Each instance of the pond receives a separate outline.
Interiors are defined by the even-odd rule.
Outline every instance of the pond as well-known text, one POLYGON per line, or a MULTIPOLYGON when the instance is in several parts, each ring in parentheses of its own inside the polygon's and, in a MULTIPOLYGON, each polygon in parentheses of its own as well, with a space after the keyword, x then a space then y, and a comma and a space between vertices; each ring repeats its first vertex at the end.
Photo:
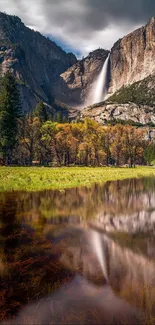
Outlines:
POLYGON ((69 189, 61 191, 47 191, 34 193, 24 192, 0 193, 0 322, 7 324, 119 324, 137 324, 148 323, 155 324, 155 177, 112 182, 101 185, 95 184, 90 188, 85 187, 69 189))

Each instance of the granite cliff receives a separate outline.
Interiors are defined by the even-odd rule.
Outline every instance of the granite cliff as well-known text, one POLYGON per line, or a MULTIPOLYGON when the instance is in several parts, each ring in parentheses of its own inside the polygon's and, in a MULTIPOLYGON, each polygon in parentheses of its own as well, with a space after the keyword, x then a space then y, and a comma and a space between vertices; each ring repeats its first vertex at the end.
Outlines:
MULTIPOLYGON (((148 93, 150 88, 155 90, 155 82, 151 80, 147 80, 148 77, 153 77, 155 74, 155 19, 153 16, 145 26, 140 28, 121 39, 117 41, 111 49, 108 72, 108 95, 113 95, 118 90, 122 88, 144 80, 148 81, 148 93)), ((61 84, 63 96, 62 98, 65 102, 69 102, 76 105, 85 103, 93 83, 100 71, 107 57, 109 52, 104 50, 99 49, 89 54, 89 56, 85 58, 75 64, 61 75, 61 84)), ((146 88, 141 90, 147 90, 146 88)))
POLYGON ((42 100, 50 105, 53 101, 53 85, 59 77, 61 73, 78 61, 72 53, 68 53, 68 54, 59 47, 53 42, 40 34, 26 27, 18 17, 7 15, 3 13, 0 13, 0 74, 4 75, 9 68, 14 74, 18 80, 24 111, 28 111, 35 107, 36 102, 42 100))
POLYGON ((92 118, 98 122, 102 124, 106 124, 109 122, 129 122, 136 125, 145 125, 150 124, 155 125, 155 114, 154 116, 155 111, 154 107, 152 107, 145 105, 137 105, 134 103, 130 102, 125 104, 121 104, 108 102, 104 102, 99 104, 91 106, 86 108, 80 112, 80 115, 82 119, 86 117, 92 118))
POLYGON ((91 85, 99 73, 109 52, 101 49, 96 50, 81 60, 77 61, 75 55, 71 53, 67 53, 49 39, 25 26, 18 17, 0 13, 0 75, 4 75, 8 69, 12 71, 18 80, 24 111, 29 111, 34 108, 37 102, 41 100, 52 106, 53 102, 53 97, 66 104, 70 104, 76 106, 83 104, 88 93, 91 85))
POLYGON ((109 77, 110 83, 109 81, 108 97, 106 101, 89 107, 82 110, 81 117, 89 117, 94 119, 102 124, 122 122, 120 123, 126 123, 130 122, 134 125, 150 125, 155 126, 154 114, 155 96, 155 18, 151 18, 145 27, 140 28, 132 33, 131 33, 115 43, 111 51, 110 58, 109 77))
POLYGON ((71 105, 76 106, 84 105, 89 94, 91 90, 92 85, 94 81, 97 77, 100 72, 107 57, 109 53, 109 51, 101 49, 97 49, 89 54, 87 57, 80 60, 71 67, 66 71, 62 73, 55 88, 55 95, 61 99, 64 102, 71 105))
POLYGON ((110 60, 110 76, 111 80, 110 82, 109 93, 113 93, 117 90, 122 87, 144 79, 150 75, 155 74, 155 17, 152 17, 145 26, 140 28, 126 36, 122 39, 118 40, 114 45, 111 51, 110 60))

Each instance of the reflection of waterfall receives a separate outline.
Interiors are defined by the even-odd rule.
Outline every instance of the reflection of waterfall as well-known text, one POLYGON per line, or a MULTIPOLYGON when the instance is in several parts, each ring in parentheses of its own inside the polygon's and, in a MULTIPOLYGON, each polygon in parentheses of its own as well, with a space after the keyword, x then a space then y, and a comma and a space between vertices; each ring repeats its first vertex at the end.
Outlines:
POLYGON ((107 93, 107 78, 108 66, 110 54, 110 52, 106 60, 103 65, 103 67, 98 77, 93 84, 93 86, 91 92, 91 100, 89 97, 88 101, 91 102, 87 104, 93 104, 98 103, 104 100, 105 97, 107 93))
POLYGON ((99 233, 96 231, 92 231, 91 241, 92 243, 93 249, 96 254, 102 270, 104 276, 108 283, 108 279, 107 268, 105 254, 104 248, 102 246, 101 238, 99 233))

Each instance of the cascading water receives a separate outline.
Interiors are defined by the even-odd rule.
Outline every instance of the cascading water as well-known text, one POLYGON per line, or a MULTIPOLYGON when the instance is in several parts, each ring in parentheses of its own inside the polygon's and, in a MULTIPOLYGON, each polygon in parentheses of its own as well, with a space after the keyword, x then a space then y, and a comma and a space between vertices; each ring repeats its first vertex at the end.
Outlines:
POLYGON ((103 65, 103 67, 98 77, 93 84, 91 91, 91 92, 88 97, 87 104, 89 105, 93 104, 98 103, 104 100, 106 95, 107 89, 106 90, 107 79, 108 65, 110 56, 110 52, 106 60, 103 65))
POLYGON ((108 65, 110 54, 109 54, 104 64, 100 74, 99 73, 99 77, 97 79, 94 91, 92 100, 94 105, 94 103, 98 103, 100 102, 105 98, 106 94, 106 89, 107 75, 108 65))

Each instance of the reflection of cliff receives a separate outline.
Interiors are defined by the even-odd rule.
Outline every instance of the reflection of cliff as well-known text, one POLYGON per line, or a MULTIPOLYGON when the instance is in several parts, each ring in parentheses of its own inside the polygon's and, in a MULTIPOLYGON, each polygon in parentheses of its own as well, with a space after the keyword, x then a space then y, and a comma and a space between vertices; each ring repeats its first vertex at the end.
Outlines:
POLYGON ((113 289, 121 296, 125 298, 133 303, 138 306, 146 310, 150 313, 155 315, 155 279, 155 264, 154 260, 150 260, 144 256, 136 254, 130 250, 125 248, 122 248, 112 240, 106 237, 106 242, 108 246, 109 255, 109 262, 108 260, 109 268, 109 277, 110 283, 113 289))
MULTIPOLYGON (((38 315, 40 315, 40 323, 43 324, 47 323, 48 316, 51 317, 49 310, 49 304, 45 303, 53 300, 58 297, 61 305, 65 306, 70 313, 74 312, 74 318, 68 319, 61 318, 61 323, 72 323, 81 310, 84 318, 82 323, 89 323, 90 310, 93 310, 93 315, 97 314, 99 320, 99 324, 103 324, 104 317, 111 315, 119 317, 124 313, 129 312, 129 317, 135 314, 135 309, 130 308, 125 301, 127 301, 143 310, 155 315, 154 309, 155 293, 155 261, 148 258, 149 254, 137 252, 135 248, 132 250, 127 248, 125 244, 123 248, 117 242, 102 233, 100 236, 105 267, 108 275, 108 286, 103 274, 91 241, 92 233, 86 222, 77 228, 66 227, 58 225, 51 226, 50 222, 46 222, 46 226, 42 224, 44 231, 40 236, 24 222, 20 227, 18 211, 19 207, 15 203, 15 210, 12 205, 9 213, 10 203, 13 205, 14 201, 11 203, 11 198, 8 194, 7 200, 2 203, 1 210, 3 213, 3 224, 7 216, 6 225, 10 215, 12 224, 9 233, 5 226, 3 230, 7 230, 6 239, 8 245, 5 254, 5 259, 7 256, 7 266, 8 274, 3 274, 3 269, 0 279, 1 288, 0 313, 4 319, 15 313, 20 309, 23 304, 27 304, 27 300, 32 301, 40 298, 41 300, 25 309, 26 315, 23 310, 21 315, 25 315, 25 324, 28 324, 27 315, 31 315, 29 321, 34 324, 38 324, 38 315), (42 298, 65 282, 71 281, 75 274, 79 274, 88 280, 88 284, 84 281, 81 287, 81 282, 76 286, 72 285, 68 287, 67 291, 63 291, 63 299, 62 301, 61 289, 57 292, 58 296, 51 296, 46 299, 42 298), (85 306, 89 308, 87 315, 85 306), (65 300, 68 294, 70 300, 65 300), (76 300, 73 299, 76 291, 76 300), (4 210, 7 206, 8 213, 4 210), (125 298, 120 301, 120 297, 125 298)), ((14 324, 24 324, 23 319, 19 318, 14 324)), ((154 249, 154 243, 149 243, 149 250, 154 249)), ((138 198, 141 192, 140 190, 143 183, 139 183, 142 185, 136 187, 139 192, 138 198)), ((61 316, 67 317, 65 307, 61 316)), ((53 308, 56 312, 54 318, 58 316, 57 309, 53 308)), ((145 194, 146 184, 142 187, 145 194)), ((38 218, 36 222, 40 222, 43 218, 38 218)), ((3 240, 5 240, 5 234, 3 231, 3 240)), ((132 320, 129 324, 136 324, 132 320)), ((94 324, 94 316, 91 323, 94 324)), ((138 247, 135 241, 136 248, 138 247)))
MULTIPOLYGON (((91 244, 91 238, 93 231, 88 229, 76 228, 58 229, 59 234, 56 238, 55 245, 51 245, 54 255, 50 255, 50 245, 44 240, 44 244, 33 249, 33 258, 32 260, 30 245, 25 253, 30 258, 25 260, 25 254, 23 255, 23 246, 22 249, 22 261, 16 263, 16 272, 20 274, 20 280, 22 279, 22 284, 16 276, 17 283, 11 282, 14 290, 16 286, 25 296, 25 290, 30 286, 31 292, 36 291, 33 299, 30 299, 28 305, 22 309, 18 316, 14 320, 6 322, 6 324, 64 324, 76 324, 77 319, 79 324, 142 324, 143 315, 140 309, 136 309, 133 304, 134 300, 132 296, 133 292, 129 291, 129 297, 125 297, 132 302, 130 306, 125 299, 121 299, 119 295, 123 297, 123 291, 126 281, 123 282, 125 271, 128 274, 129 263, 123 263, 123 278, 120 274, 120 264, 124 256, 120 247, 104 236, 102 243, 109 276, 110 284, 107 284, 99 267, 96 256, 93 252, 93 248, 91 244), (55 289, 52 294, 51 286, 55 281, 55 289), (61 280, 64 280, 66 284, 62 286, 61 280), (53 260, 55 255, 60 259, 53 260), (34 281, 35 287, 31 288, 30 283, 32 286, 34 281), (47 288, 50 294, 47 297, 47 288), (111 289, 115 289, 118 295, 111 289), (42 288, 44 282, 45 288, 42 288), (38 291, 39 289, 44 291, 38 291)), ((19 299, 18 295, 12 299, 19 299)), ((15 271, 11 264, 11 270, 15 271)), ((128 257, 132 259, 132 254, 128 257)), ((10 273, 10 277, 15 275, 10 273)), ((134 262, 137 263, 137 257, 134 262)), ((130 276, 134 277, 134 274, 130 276)))
POLYGON ((129 180, 113 182, 109 182, 104 185, 94 185, 90 188, 76 188, 63 191, 47 191, 39 193, 18 193, 14 195, 14 199, 17 203, 17 215, 31 224, 46 223, 47 220, 52 223, 73 222, 78 222, 84 220, 94 220, 99 222, 110 231, 114 229, 122 230, 132 230, 132 225, 134 228, 134 219, 137 223, 135 230, 138 230, 139 226, 141 231, 146 224, 147 229, 154 224, 155 196, 155 179, 147 179, 129 180), (130 227, 130 219, 132 219, 130 227))
MULTIPOLYGON (((0 199, 1 231, 0 241, 1 245, 0 254, 2 261, 0 265, 0 314, 3 320, 16 313, 24 305, 33 300, 41 299, 47 295, 51 294, 63 284, 72 281, 76 274, 81 276, 88 280, 88 284, 84 281, 81 288, 81 282, 75 287, 71 285, 68 290, 73 293, 72 298, 77 293, 75 304, 71 305, 72 299, 68 300, 67 309, 71 306, 70 311, 76 310, 75 318, 80 310, 84 311, 83 315, 89 323, 89 312, 86 316, 82 300, 83 298, 90 311, 90 306, 97 308, 97 314, 101 316, 99 323, 103 323, 105 315, 118 315, 116 305, 120 311, 128 310, 125 300, 155 317, 155 250, 155 236, 149 232, 154 231, 155 221, 155 179, 141 179, 105 183, 105 185, 94 185, 90 188, 81 188, 62 191, 46 191, 42 193, 25 193, 1 194, 0 199), (99 226, 103 260, 104 264, 104 275, 101 269, 92 241, 92 227, 90 230, 90 223, 99 226), (110 233, 105 235, 101 231, 105 224, 110 233), (83 289, 87 289, 87 294, 83 289)), ((42 320, 46 323, 47 310, 49 310, 49 304, 45 306, 43 314, 46 317, 42 320)), ((29 313, 37 308, 35 303, 29 313)), ((61 303, 66 304, 66 295, 61 303)), ((19 324, 24 324, 19 317, 19 324)), ((94 316, 91 323, 94 324, 94 316)), ((85 319, 81 324, 86 323, 85 319)), ((129 312, 133 313, 131 308, 129 312)), ((64 319, 60 320, 65 323, 64 319)))
MULTIPOLYGON (((147 311, 147 313, 155 315, 154 302, 155 304, 155 262, 144 255, 135 253, 135 252, 125 247, 122 248, 121 246, 107 236, 101 234, 102 247, 103 251, 104 261, 106 261, 106 267, 108 271, 108 281, 115 293, 124 298, 134 305, 135 305, 143 310, 147 311)), ((97 283, 104 283, 102 273, 97 258, 93 252, 93 249, 91 244, 92 230, 68 229, 59 237, 60 239, 62 250, 61 262, 66 267, 83 275, 88 279, 97 283)))
POLYGON ((95 220, 91 223, 95 225, 95 226, 99 226, 99 227, 107 232, 125 232, 132 233, 145 232, 149 232, 154 233, 155 231, 155 210, 151 211, 152 210, 148 211, 142 210, 144 211, 139 211, 129 215, 126 213, 122 215, 118 216, 113 216, 112 214, 108 214, 100 213, 100 214, 96 216, 95 220))

